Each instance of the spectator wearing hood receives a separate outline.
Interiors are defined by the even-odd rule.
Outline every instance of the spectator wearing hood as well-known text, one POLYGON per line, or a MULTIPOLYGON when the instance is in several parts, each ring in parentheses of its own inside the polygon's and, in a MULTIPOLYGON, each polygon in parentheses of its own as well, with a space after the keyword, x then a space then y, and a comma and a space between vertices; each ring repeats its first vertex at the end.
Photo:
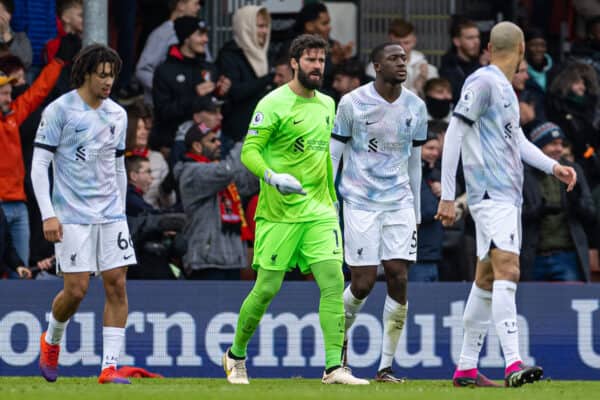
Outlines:
POLYGON ((153 96, 155 119, 150 139, 150 147, 157 150, 161 150, 167 160, 177 129, 180 124, 189 119, 193 112, 194 103, 205 97, 216 95, 222 96, 227 94, 231 83, 229 79, 223 76, 217 78, 217 70, 214 65, 206 60, 206 48, 208 41, 208 27, 205 21, 195 17, 186 16, 175 19, 174 27, 179 43, 171 47, 166 61, 156 69, 152 91, 153 96))
POLYGON ((219 53, 217 64, 221 73, 231 80, 231 86, 227 98, 227 102, 223 107, 223 131, 226 136, 221 139, 227 139, 233 142, 241 141, 245 135, 256 104, 274 85, 274 73, 270 71, 267 55, 270 41, 271 19, 266 8, 252 5, 248 5, 237 9, 233 17, 233 40, 226 43, 219 53))

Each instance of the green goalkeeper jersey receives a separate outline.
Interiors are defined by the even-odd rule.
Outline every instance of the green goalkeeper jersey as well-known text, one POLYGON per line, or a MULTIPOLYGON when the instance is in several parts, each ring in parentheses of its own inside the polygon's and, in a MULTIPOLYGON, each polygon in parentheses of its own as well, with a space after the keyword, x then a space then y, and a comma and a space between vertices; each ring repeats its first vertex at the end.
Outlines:
POLYGON ((255 217, 275 222, 302 222, 333 218, 337 217, 333 204, 336 200, 330 156, 329 145, 335 114, 335 106, 332 98, 317 91, 312 98, 306 98, 296 95, 288 85, 284 85, 262 98, 255 109, 242 150, 242 161, 248 169, 261 179, 260 193, 255 217), (268 168, 277 173, 285 173, 294 176, 302 185, 306 192, 306 196, 297 194, 283 195, 275 188, 264 182, 264 173, 268 168))

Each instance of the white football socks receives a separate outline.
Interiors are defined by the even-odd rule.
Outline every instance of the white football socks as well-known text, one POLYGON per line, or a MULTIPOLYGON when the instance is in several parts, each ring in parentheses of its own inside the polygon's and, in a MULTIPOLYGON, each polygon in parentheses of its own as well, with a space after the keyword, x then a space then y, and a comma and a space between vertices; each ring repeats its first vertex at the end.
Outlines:
POLYGON ((57 321, 51 311, 49 321, 48 328, 46 332, 45 339, 46 343, 53 345, 60 344, 60 343, 69 320, 63 322, 57 321))
POLYGON ((116 368, 123 343, 125 335, 125 329, 116 327, 103 327, 103 349, 102 370, 112 365, 116 368))
POLYGON ((403 305, 399 303, 387 295, 386 298, 383 311, 383 330, 382 351, 380 363, 378 371, 392 366, 394 356, 400 336, 404 327, 408 308, 408 303, 403 305))
POLYGON ((463 316, 463 324, 464 332, 462 348, 457 369, 462 371, 477 368, 480 352, 490 324, 490 320, 492 312, 492 292, 479 288, 473 283, 465 308, 463 316))
POLYGON ((354 296, 351 291, 351 285, 348 285, 343 294, 345 314, 345 332, 347 332, 350 328, 354 322, 358 314, 362 308, 367 298, 359 299, 354 296))
POLYGON ((496 280, 493 285, 492 306, 492 311, 493 319, 505 359, 506 367, 521 359, 519 352, 519 340, 517 323, 516 300, 515 298, 517 285, 515 282, 504 280, 496 280))

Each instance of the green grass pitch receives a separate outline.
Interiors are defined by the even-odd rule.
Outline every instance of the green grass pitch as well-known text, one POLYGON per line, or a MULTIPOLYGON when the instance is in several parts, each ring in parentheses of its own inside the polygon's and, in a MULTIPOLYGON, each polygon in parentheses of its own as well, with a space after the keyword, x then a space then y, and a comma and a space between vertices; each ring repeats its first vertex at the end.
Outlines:
POLYGON ((0 377, 0 400, 93 400, 97 399, 118 400, 167 400, 171 399, 202 400, 216 399, 221 400, 280 400, 306 399, 323 400, 333 399, 350 400, 374 400, 385 399, 402 400, 406 399, 433 400, 475 399, 490 400, 538 400, 595 399, 600 391, 600 381, 543 381, 513 389, 452 388, 449 381, 411 380, 403 384, 378 384, 374 382, 367 386, 355 387, 336 385, 324 385, 315 379, 254 379, 249 386, 239 386, 229 385, 224 379, 134 379, 132 385, 98 385, 95 378, 68 378, 62 377, 54 384, 47 383, 40 377, 0 377))

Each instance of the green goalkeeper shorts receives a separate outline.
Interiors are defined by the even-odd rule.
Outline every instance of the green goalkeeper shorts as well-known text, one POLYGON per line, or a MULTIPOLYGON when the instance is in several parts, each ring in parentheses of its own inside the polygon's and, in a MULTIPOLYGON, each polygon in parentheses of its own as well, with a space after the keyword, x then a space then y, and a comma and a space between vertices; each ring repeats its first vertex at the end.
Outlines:
POLYGON ((260 267, 268 270, 289 271, 298 266, 303 274, 311 273, 310 266, 321 261, 338 260, 343 263, 343 254, 342 237, 337 219, 331 219, 297 223, 285 223, 268 221, 264 219, 258 219, 256 223, 256 230, 254 248, 253 268, 256 270, 260 267))

